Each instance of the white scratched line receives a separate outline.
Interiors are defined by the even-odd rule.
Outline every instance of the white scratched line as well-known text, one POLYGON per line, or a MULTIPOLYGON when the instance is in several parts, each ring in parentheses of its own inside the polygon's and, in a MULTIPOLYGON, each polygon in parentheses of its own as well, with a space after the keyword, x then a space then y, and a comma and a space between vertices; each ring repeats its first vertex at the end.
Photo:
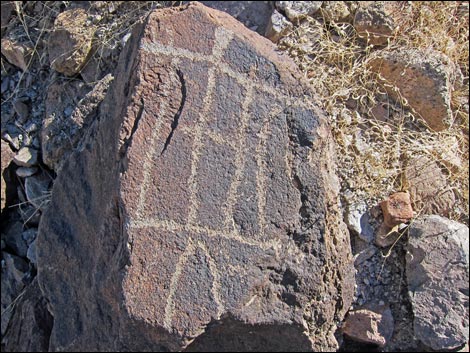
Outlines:
POLYGON ((272 248, 276 246, 276 241, 269 241, 263 242, 242 237, 242 236, 234 231, 228 232, 215 230, 191 224, 181 224, 171 220, 160 220, 153 219, 149 220, 141 220, 131 221, 129 225, 130 229, 155 228, 170 232, 186 232, 201 235, 205 235, 211 238, 220 239, 233 240, 243 244, 260 248, 264 250, 272 248))
MULTIPOLYGON (((271 95, 280 100, 286 100, 299 107, 309 110, 314 110, 317 115, 321 115, 321 111, 311 101, 314 97, 292 97, 288 92, 284 92, 279 88, 271 87, 267 85, 255 82, 248 75, 234 71, 231 67, 226 64, 221 62, 219 57, 214 57, 214 54, 209 56, 193 52, 183 48, 177 48, 154 42, 147 42, 141 44, 140 48, 145 52, 156 54, 160 54, 183 58, 193 61, 208 62, 214 65, 221 72, 226 74, 240 82, 251 82, 254 88, 271 95)), ((226 30, 227 37, 234 34, 226 30)))

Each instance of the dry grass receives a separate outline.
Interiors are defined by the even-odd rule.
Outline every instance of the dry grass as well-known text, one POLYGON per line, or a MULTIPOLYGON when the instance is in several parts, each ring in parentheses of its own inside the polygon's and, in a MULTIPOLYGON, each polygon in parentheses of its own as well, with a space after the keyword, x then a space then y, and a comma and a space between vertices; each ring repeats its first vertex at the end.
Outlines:
POLYGON ((382 81, 367 68, 371 57, 378 49, 369 46, 359 38, 353 26, 348 23, 328 23, 321 17, 306 19, 280 42, 279 47, 288 52, 305 74, 320 97, 320 103, 328 114, 338 148, 338 154, 343 191, 353 190, 353 199, 347 202, 367 200, 373 203, 396 191, 405 191, 408 187, 402 178, 404 167, 410 158, 420 155, 427 155, 441 167, 450 187, 455 191, 457 202, 450 218, 468 223, 469 186, 468 181, 468 110, 462 108, 468 101, 468 57, 469 50, 468 3, 454 2, 401 2, 396 22, 398 26, 388 45, 388 49, 405 48, 433 49, 444 53, 459 65, 465 79, 464 87, 455 87, 452 98, 452 108, 455 119, 454 124, 448 129, 440 133, 429 130, 421 119, 408 107, 405 99, 394 100, 386 94, 382 81), (449 166, 450 155, 460 160, 461 166, 449 166), (385 120, 379 116, 389 116, 385 120))

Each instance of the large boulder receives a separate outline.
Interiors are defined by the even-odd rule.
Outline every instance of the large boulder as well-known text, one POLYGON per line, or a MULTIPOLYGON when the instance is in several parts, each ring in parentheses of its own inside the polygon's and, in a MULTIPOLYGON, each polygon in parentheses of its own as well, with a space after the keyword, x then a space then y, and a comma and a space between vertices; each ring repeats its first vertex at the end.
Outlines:
POLYGON ((48 302, 54 319, 49 350, 236 350, 327 350, 336 348, 334 332, 350 305, 353 293, 353 269, 348 234, 338 208, 338 185, 334 172, 332 144, 321 111, 312 103, 317 99, 303 82, 289 59, 276 53, 271 42, 246 28, 227 14, 193 3, 187 6, 154 11, 143 24, 138 24, 121 56, 114 83, 103 102, 99 116, 90 126, 84 138, 62 168, 54 184, 51 204, 42 219, 36 245, 39 284, 48 302))
POLYGON ((408 285, 414 316, 414 336, 430 348, 436 351, 450 350, 465 345, 469 339, 469 314, 468 310, 469 296, 469 229, 466 225, 435 215, 420 217, 410 225, 406 261, 406 272, 408 285))

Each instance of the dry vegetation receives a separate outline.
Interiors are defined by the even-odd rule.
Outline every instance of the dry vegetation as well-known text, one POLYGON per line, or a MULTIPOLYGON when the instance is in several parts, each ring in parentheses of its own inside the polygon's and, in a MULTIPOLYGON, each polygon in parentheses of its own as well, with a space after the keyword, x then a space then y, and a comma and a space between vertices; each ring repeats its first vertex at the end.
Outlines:
POLYGON ((459 65, 464 77, 464 86, 455 88, 452 96, 453 124, 447 131, 433 132, 426 127, 424 122, 407 105, 406 100, 395 101, 386 94, 382 81, 368 69, 368 64, 377 49, 367 45, 365 41, 360 39, 351 24, 324 21, 322 17, 305 20, 281 41, 280 47, 288 52, 297 63, 321 97, 320 102, 328 113, 338 147, 338 155, 344 196, 349 197, 346 202, 353 202, 364 199, 374 203, 396 191, 406 191, 409 187, 403 179, 403 170, 411 156, 427 155, 443 169, 449 185, 456 193, 457 203, 450 218, 468 223, 469 186, 468 181, 468 109, 463 109, 464 104, 468 104, 469 17, 468 2, 401 2, 397 30, 389 41, 388 48, 416 48, 427 50, 431 48, 445 54, 459 65), (379 104, 384 106, 390 118, 386 121, 379 120, 374 113, 379 104), (463 162, 459 168, 450 168, 446 162, 451 154, 463 162))

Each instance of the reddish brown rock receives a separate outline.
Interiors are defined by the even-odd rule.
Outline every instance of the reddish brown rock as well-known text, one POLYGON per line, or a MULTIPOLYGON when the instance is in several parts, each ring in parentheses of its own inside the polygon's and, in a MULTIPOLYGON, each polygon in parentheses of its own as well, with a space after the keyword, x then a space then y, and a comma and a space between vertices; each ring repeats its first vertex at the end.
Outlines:
POLYGON ((343 317, 352 300, 354 277, 348 234, 338 208, 338 191, 331 140, 322 112, 312 103, 316 99, 289 59, 276 53, 274 45, 225 14, 194 3, 187 6, 153 12, 143 25, 137 25, 121 57, 114 83, 102 106, 99 116, 61 170, 54 184, 51 204, 42 219, 37 241, 37 262, 39 283, 49 303, 54 320, 49 350, 230 350, 330 350, 336 348, 335 322, 343 317))
POLYGON ((342 330, 345 335, 354 340, 362 343, 373 344, 382 347, 390 340, 393 334, 394 322, 390 309, 384 305, 374 305, 376 306, 359 309, 349 312, 348 316, 345 321, 342 330))
POLYGON ((396 99, 400 96, 406 99, 407 103, 432 130, 441 131, 450 126, 453 121, 451 109, 451 93, 455 85, 461 83, 461 74, 457 66, 444 54, 434 51, 425 52, 417 49, 402 49, 393 51, 379 51, 370 62, 370 69, 379 74, 386 83, 384 87, 389 95, 396 99))
POLYGON ((24 71, 27 71, 28 67, 28 63, 31 57, 31 49, 25 44, 14 41, 4 37, 1 41, 1 52, 10 63, 15 66, 18 67, 24 71))
POLYGON ((409 193, 403 192, 398 192, 393 194, 387 199, 380 203, 383 213, 385 225, 391 228, 401 223, 407 222, 413 218, 413 210, 411 206, 411 202, 409 193))
POLYGON ((68 76, 72 76, 78 73, 85 64, 91 51, 93 34, 95 30, 93 26, 87 22, 88 16, 85 10, 80 8, 66 10, 58 15, 54 23, 54 28, 49 37, 48 44, 49 60, 53 69, 68 76))

